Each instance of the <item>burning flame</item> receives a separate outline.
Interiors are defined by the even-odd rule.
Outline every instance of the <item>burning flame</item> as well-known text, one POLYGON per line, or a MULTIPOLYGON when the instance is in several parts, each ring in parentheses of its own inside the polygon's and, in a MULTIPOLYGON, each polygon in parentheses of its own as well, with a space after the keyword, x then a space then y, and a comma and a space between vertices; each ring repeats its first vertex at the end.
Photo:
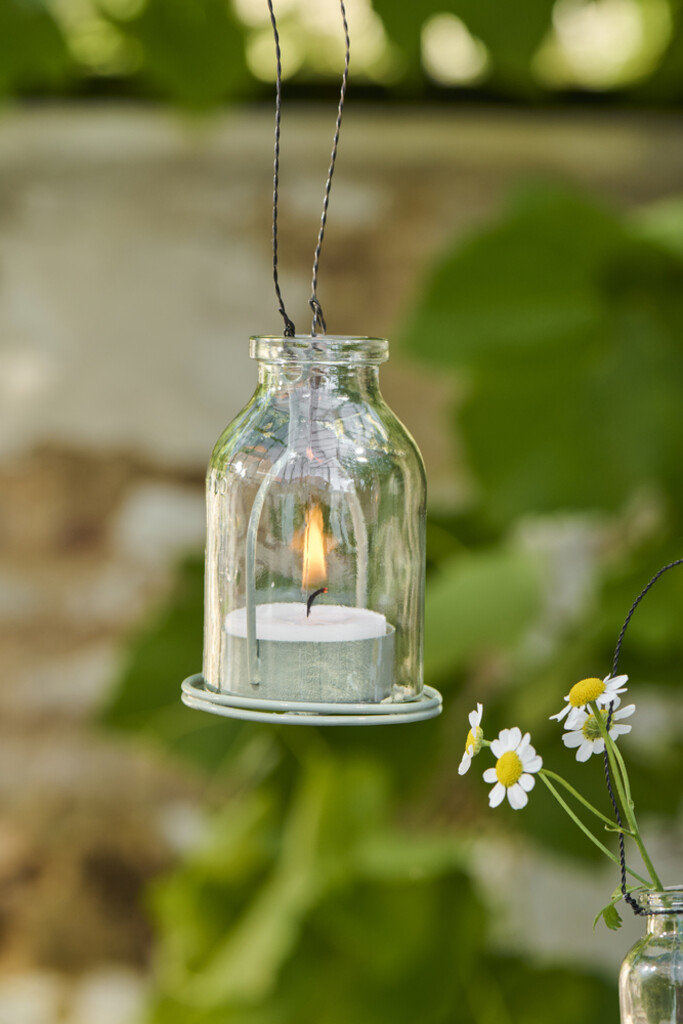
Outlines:
POLYGON ((307 590, 313 586, 323 583, 327 577, 325 542, 323 531, 323 518, 322 509, 318 506, 313 506, 306 512, 305 519, 306 523, 303 540, 303 556, 302 589, 307 590))

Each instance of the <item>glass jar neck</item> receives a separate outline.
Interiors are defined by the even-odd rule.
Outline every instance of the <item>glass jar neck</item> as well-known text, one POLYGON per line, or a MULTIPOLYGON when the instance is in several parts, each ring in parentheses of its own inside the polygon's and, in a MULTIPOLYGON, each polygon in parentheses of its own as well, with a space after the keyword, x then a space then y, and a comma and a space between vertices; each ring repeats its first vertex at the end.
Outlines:
POLYGON ((647 933, 658 936, 677 935, 683 939, 683 887, 673 887, 662 891, 639 894, 638 901, 643 909, 648 912, 647 923, 647 933))
POLYGON ((335 393, 355 395, 363 399, 371 400, 379 394, 379 368, 375 366, 358 366, 274 363, 259 362, 258 369, 259 387, 266 390, 291 392, 297 390, 308 390, 329 396, 335 393))
POLYGON ((383 339, 354 337, 320 336, 297 336, 293 338, 277 337, 253 337, 250 342, 251 355, 258 361, 259 384, 261 388, 282 391, 308 390, 329 396, 336 392, 352 394, 362 399, 371 399, 379 395, 379 365, 388 358, 388 343, 383 339))

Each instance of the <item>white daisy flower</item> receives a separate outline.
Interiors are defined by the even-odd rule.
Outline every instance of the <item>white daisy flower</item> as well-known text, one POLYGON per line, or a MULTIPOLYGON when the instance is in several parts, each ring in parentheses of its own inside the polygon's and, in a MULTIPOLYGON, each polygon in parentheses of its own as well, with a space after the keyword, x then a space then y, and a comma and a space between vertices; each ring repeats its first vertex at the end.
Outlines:
POLYGON ((469 716, 470 730, 467 736, 464 753, 458 771, 461 776, 468 771, 473 757, 477 755, 481 749, 484 736, 483 730, 480 726, 482 716, 483 708, 482 704, 478 702, 476 710, 471 712, 469 716))
MULTIPOLYGON (((604 750, 605 744, 600 732, 598 720, 594 714, 585 711, 577 710, 575 724, 568 724, 562 738, 565 745, 569 748, 577 748, 576 760, 582 762, 587 761, 592 754, 601 754, 604 750)), ((620 735, 631 731, 632 725, 620 725, 618 720, 630 717, 635 710, 635 705, 631 704, 613 713, 608 736, 615 740, 620 735)), ((600 712, 606 724, 609 712, 601 708, 600 712)))
POLYGON ((538 772, 542 766, 542 759, 530 744, 530 733, 522 734, 518 727, 501 730, 497 739, 491 743, 491 750, 497 759, 496 766, 488 769, 482 774, 485 782, 495 784, 489 794, 489 805, 494 808, 501 803, 507 793, 508 800, 513 809, 520 809, 527 805, 528 795, 536 783, 531 773, 538 772))
POLYGON ((560 721, 567 715, 569 715, 565 728, 578 728, 579 721, 583 721, 578 713, 583 713, 590 702, 595 701, 599 707, 609 707, 610 703, 615 710, 622 701, 618 695, 626 691, 627 675, 621 675, 613 678, 608 675, 604 680, 594 677, 584 679, 574 685, 564 699, 568 702, 559 713, 549 717, 554 720, 560 721))

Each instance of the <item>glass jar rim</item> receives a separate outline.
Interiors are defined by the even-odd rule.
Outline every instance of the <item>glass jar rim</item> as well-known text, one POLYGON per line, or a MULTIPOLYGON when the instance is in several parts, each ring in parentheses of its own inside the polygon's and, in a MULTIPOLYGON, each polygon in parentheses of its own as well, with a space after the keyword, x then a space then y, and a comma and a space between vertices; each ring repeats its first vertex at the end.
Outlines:
POLYGON ((638 903, 642 909, 649 913, 663 914, 667 913, 676 914, 683 914, 683 885, 666 887, 661 890, 649 890, 641 892, 635 894, 638 903))
POLYGON ((379 365, 387 360, 389 345, 386 339, 372 337, 337 335, 295 335, 294 337, 276 336, 254 336, 250 338, 250 357, 262 362, 280 364, 305 364, 370 365, 379 365))

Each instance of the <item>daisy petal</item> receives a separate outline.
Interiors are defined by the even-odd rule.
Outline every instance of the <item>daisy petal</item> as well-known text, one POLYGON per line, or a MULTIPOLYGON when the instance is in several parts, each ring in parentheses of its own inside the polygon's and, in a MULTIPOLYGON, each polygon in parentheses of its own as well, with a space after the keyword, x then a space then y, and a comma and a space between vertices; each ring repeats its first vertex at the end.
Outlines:
POLYGON ((615 738, 622 734, 626 734, 632 730, 632 725, 620 725, 618 724, 610 728, 609 737, 615 738))
POLYGON ((524 748, 523 752, 517 751, 518 755, 522 761, 523 765, 527 763, 535 757, 537 756, 535 748, 529 744, 524 748))
POLYGON ((565 725, 566 730, 580 729, 588 718, 589 714, 585 711, 579 708, 574 708, 570 714, 565 725))
POLYGON ((508 750, 516 750, 520 744, 522 737, 521 730, 516 726, 509 729, 508 746, 508 750))
POLYGON ((532 775, 526 774, 522 774, 519 780, 518 784, 528 793, 534 788, 535 784, 535 779, 532 775))
POLYGON ((527 761, 523 761, 523 767, 526 772, 535 772, 539 771, 542 767, 543 761, 540 755, 536 755, 536 756, 527 761))
POLYGON ((526 793, 519 783, 516 783, 508 789, 508 800, 513 809, 522 809, 528 802, 528 797, 526 793))
POLYGON ((593 745, 591 741, 584 741, 577 751, 576 760, 580 762, 586 762, 590 757, 593 751, 593 745))
POLYGON ((506 792, 505 788, 499 781, 490 792, 489 797, 489 806, 493 808, 497 807, 504 799, 506 792))
POLYGON ((463 776, 468 770, 471 764, 472 757, 467 751, 463 756, 458 769, 458 773, 463 776))
POLYGON ((565 746, 569 748, 577 747, 585 741, 581 731, 574 731, 572 732, 565 732, 562 737, 562 740, 565 746))
POLYGON ((624 718, 629 717, 635 712, 636 708, 635 704, 631 704, 622 708, 617 712, 613 716, 613 720, 616 720, 624 718))
POLYGON ((471 728, 474 729, 479 726, 481 721, 482 715, 483 705, 478 702, 476 710, 471 712, 468 719, 470 724, 471 728))
POLYGON ((612 692, 601 694, 596 700, 597 706, 607 708, 611 706, 614 710, 621 704, 621 698, 616 693, 612 692))
POLYGON ((493 783, 497 781, 497 776, 495 767, 492 767, 485 770, 483 774, 483 780, 488 783, 493 783))
MULTIPOLYGON (((560 712, 554 715, 549 716, 550 720, 555 720, 559 721, 571 710, 571 705, 566 704, 560 712)), ((568 700, 568 696, 563 699, 568 700)))
POLYGON ((524 755, 530 743, 530 733, 526 732, 523 736, 519 744, 516 749, 518 756, 523 759, 524 755))
POLYGON ((492 753, 496 758, 500 758, 508 749, 500 739, 496 739, 491 742, 490 748, 492 753))

